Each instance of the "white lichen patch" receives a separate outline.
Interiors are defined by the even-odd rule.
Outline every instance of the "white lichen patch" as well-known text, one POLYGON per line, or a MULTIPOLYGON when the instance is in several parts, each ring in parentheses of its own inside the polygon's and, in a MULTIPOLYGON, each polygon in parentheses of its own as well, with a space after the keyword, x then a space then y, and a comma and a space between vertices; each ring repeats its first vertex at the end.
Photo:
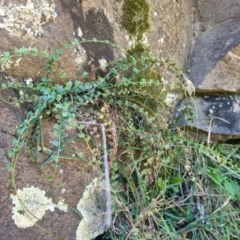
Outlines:
POLYGON ((28 78, 24 80, 26 84, 26 85, 30 85, 33 81, 33 79, 32 78, 28 78))
POLYGON ((42 26, 47 23, 51 19, 56 19, 57 15, 55 8, 54 0, 27 0, 27 3, 25 5, 21 4, 21 5, 9 3, 9 5, 0 5, 0 20, 1 18, 0 28, 6 29, 9 33, 9 34, 28 39, 29 40, 33 40, 37 37, 39 37, 43 32, 42 26))
POLYGON ((108 65, 108 63, 106 59, 102 58, 98 60, 98 61, 100 65, 100 67, 102 70, 106 70, 106 68, 108 65))
POLYGON ((87 186, 84 192, 83 196, 80 200, 77 206, 78 211, 80 212, 83 217, 78 227, 76 234, 76 240, 87 240, 92 239, 98 236, 103 233, 106 229, 105 218, 106 220, 106 213, 104 209, 106 208, 106 200, 105 181, 95 178, 92 183, 87 186))
POLYGON ((179 97, 179 94, 175 93, 167 93, 166 97, 164 101, 165 102, 167 106, 172 106, 179 97))
POLYGON ((82 64, 85 62, 86 56, 86 52, 82 46, 81 45, 77 45, 76 47, 75 45, 74 51, 76 55, 75 60, 76 63, 79 70, 83 70, 80 68, 82 68, 82 64))
POLYGON ((21 189, 23 190, 18 189, 16 195, 11 194, 10 197, 12 200, 14 205, 12 209, 12 213, 13 213, 12 217, 16 225, 20 228, 24 228, 31 227, 35 225, 37 221, 41 220, 45 214, 46 211, 49 210, 53 212, 55 207, 56 208, 60 208, 58 209, 65 212, 67 211, 67 205, 63 202, 65 201, 61 201, 57 204, 53 204, 52 199, 45 197, 46 192, 44 190, 40 190, 40 189, 33 186, 29 187, 28 187, 21 189))
POLYGON ((3 71, 10 69, 12 67, 13 61, 10 59, 3 58, 1 61, 0 70, 3 71))
POLYGON ((187 76, 183 74, 183 76, 184 86, 186 91, 189 95, 190 96, 194 95, 195 93, 195 87, 191 80, 189 80, 187 76))
POLYGON ((78 36, 81 38, 83 35, 83 33, 80 27, 78 27, 78 36))
POLYGON ((67 212, 68 208, 67 203, 66 205, 64 200, 60 200, 57 205, 54 206, 56 207, 60 210, 64 212, 67 212))
POLYGON ((240 104, 239 106, 240 102, 239 100, 234 102, 233 103, 233 112, 238 113, 239 115, 240 111, 240 104))

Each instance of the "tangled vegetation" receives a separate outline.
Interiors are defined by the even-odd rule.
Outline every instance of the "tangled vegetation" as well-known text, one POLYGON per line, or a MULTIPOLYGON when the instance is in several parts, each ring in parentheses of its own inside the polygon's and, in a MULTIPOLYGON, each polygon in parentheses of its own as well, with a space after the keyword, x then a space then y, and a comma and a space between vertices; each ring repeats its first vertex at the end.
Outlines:
MULTIPOLYGON (((25 119, 16 129, 17 137, 13 139, 13 147, 7 154, 12 159, 8 166, 9 176, 15 193, 18 185, 15 180, 15 171, 19 153, 22 148, 29 148, 33 160, 39 168, 55 163, 57 168, 61 165, 60 158, 67 159, 71 157, 63 154, 68 138, 66 134, 67 127, 71 126, 77 129, 79 133, 73 138, 82 140, 92 147, 92 163, 101 166, 102 148, 97 149, 93 148, 94 137, 85 130, 85 123, 94 120, 98 123, 104 125, 115 132, 108 138, 109 160, 112 196, 112 225, 102 238, 107 239, 179 239, 206 240, 238 239, 240 235, 239 230, 240 173, 239 158, 239 147, 225 144, 209 145, 203 142, 199 142, 188 137, 186 132, 178 127, 169 128, 165 118, 168 107, 165 100, 168 92, 173 88, 184 91, 181 81, 181 70, 168 60, 160 59, 148 53, 134 54, 128 54, 109 66, 109 70, 104 77, 100 77, 95 81, 84 81, 90 73, 84 72, 81 80, 68 81, 64 84, 55 84, 51 76, 54 67, 60 56, 66 51, 74 46, 87 41, 97 42, 96 38, 92 40, 81 39, 70 44, 65 44, 62 49, 57 49, 55 54, 41 53, 34 49, 21 48, 15 49, 15 53, 4 52, 0 56, 1 61, 12 60, 24 55, 43 56, 46 60, 47 64, 45 68, 46 75, 38 82, 30 83, 14 82, 6 82, 1 85, 1 92, 13 88, 18 94, 18 98, 0 99, 6 103, 22 106, 27 103, 28 112, 25 119), (45 149, 41 133, 41 120, 45 118, 50 118, 54 123, 54 150, 45 149), (166 72, 173 75, 179 80, 173 87, 173 83, 163 77, 166 72), (48 158, 42 163, 38 162, 39 150, 47 154, 48 158), (29 147, 29 142, 35 142, 29 147), (100 152, 97 156, 96 151, 100 152)), ((75 157, 87 163, 83 155, 75 157)), ((65 77, 64 73, 58 77, 65 77)))
MULTIPOLYGON (((104 77, 98 76, 96 81, 89 81, 89 73, 84 71, 81 79, 68 81, 63 84, 56 84, 59 79, 54 79, 52 74, 58 60, 65 51, 86 42, 99 42, 116 46, 110 42, 93 39, 74 40, 71 44, 65 44, 53 53, 46 51, 39 52, 37 48, 16 48, 13 53, 6 52, 0 53, 0 59, 1 67, 6 67, 10 61, 17 61, 21 57, 28 56, 41 57, 46 60, 45 74, 40 81, 26 82, 16 82, 8 81, 1 84, 0 97, 5 103, 21 107, 27 108, 26 118, 20 125, 16 127, 11 150, 7 153, 11 160, 8 166, 9 178, 13 188, 13 194, 17 194, 17 184, 15 174, 19 155, 23 149, 27 151, 32 162, 40 169, 52 163, 57 169, 62 165, 60 160, 77 159, 85 165, 89 164, 103 166, 102 157, 104 150, 104 146, 95 147, 96 138, 99 133, 93 128, 91 132, 86 130, 86 125, 91 123, 103 125, 107 130, 107 137, 108 161, 110 172, 112 203, 112 225, 101 239, 118 239, 175 240, 179 239, 206 240, 239 239, 240 191, 239 185, 240 179, 240 151, 238 146, 226 144, 209 144, 189 138, 186 131, 175 125, 172 118, 170 129, 167 121, 169 108, 167 98, 169 92, 187 92, 182 83, 182 72, 171 61, 153 56, 142 42, 143 34, 150 28, 149 17, 150 6, 143 0, 132 1, 124 0, 123 7, 122 25, 135 41, 134 45, 129 51, 124 52, 125 56, 108 66, 104 77), (67 143, 73 140, 82 140, 91 150, 91 158, 86 158, 82 152, 75 156, 65 154, 67 143), (42 134, 42 120, 47 118, 54 122, 54 133, 53 149, 46 149, 42 134), (10 89, 16 91, 16 97, 4 98, 2 93, 10 89), (69 127, 76 129, 78 133, 71 137, 67 136, 66 131, 69 127), (45 162, 38 161, 40 151, 47 155, 45 162), (177 82, 171 82, 171 76, 175 78, 177 82)), ((45 177, 50 181, 54 179, 54 174, 45 177)), ((66 78, 66 73, 60 73, 59 78, 66 78)))

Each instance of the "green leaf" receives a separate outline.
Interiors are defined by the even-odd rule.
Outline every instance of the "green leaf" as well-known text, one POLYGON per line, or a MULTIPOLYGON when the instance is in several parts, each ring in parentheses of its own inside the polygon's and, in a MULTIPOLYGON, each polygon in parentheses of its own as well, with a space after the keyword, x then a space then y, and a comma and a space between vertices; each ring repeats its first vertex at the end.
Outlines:
POLYGON ((59 146, 59 141, 57 140, 53 140, 52 144, 57 147, 59 146))
POLYGON ((58 160, 58 155, 54 153, 55 154, 53 154, 45 160, 46 161, 42 164, 44 168, 45 167, 46 167, 47 164, 53 161, 57 162, 58 160))
POLYGON ((64 90, 63 86, 61 85, 56 85, 56 91, 58 94, 62 94, 64 90))
POLYGON ((19 49, 15 47, 14 52, 14 53, 16 56, 20 56, 20 50, 19 49))
POLYGON ((66 88, 69 90, 70 90, 73 84, 73 82, 72 81, 68 81, 66 84, 66 88))
POLYGON ((35 47, 31 49, 32 55, 34 56, 38 56, 38 49, 35 47))
POLYGON ((4 52, 4 57, 8 60, 12 59, 11 58, 11 56, 9 52, 4 52))
POLYGON ((8 163, 7 168, 6 166, 7 170, 7 171, 12 172, 10 171, 14 170, 14 168, 12 164, 13 163, 8 163))
MULTIPOLYGON (((55 54, 51 54, 51 60, 49 61, 54 60, 52 61, 57 61, 59 59, 59 55, 55 54)), ((52 62, 51 63, 52 65, 52 62)))
POLYGON ((133 70, 135 73, 139 73, 140 71, 138 68, 134 67, 133 70))
POLYGON ((28 52, 28 48, 24 47, 23 47, 19 49, 22 54, 27 54, 28 52))
POLYGON ((7 87, 6 83, 2 83, 1 86, 2 89, 7 88, 7 87))
POLYGON ((11 150, 7 152, 8 157, 11 158, 13 157, 13 151, 11 150))
POLYGON ((46 50, 45 49, 42 53, 42 57, 44 58, 48 58, 49 56, 49 52, 46 50))
POLYGON ((63 113, 62 111, 62 117, 68 117, 68 113, 64 111, 63 113))
POLYGON ((61 79, 65 78, 67 75, 64 71, 63 73, 60 73, 59 75, 61 79))
POLYGON ((61 129, 61 125, 56 123, 55 125, 54 123, 54 129, 56 130, 60 130, 61 129))
POLYGON ((44 77, 40 80, 43 82, 50 82, 51 80, 52 79, 48 77, 44 77))
POLYGON ((181 184, 183 182, 183 178, 177 177, 173 177, 169 178, 169 183, 172 184, 181 184))
POLYGON ((82 77, 86 77, 90 74, 88 72, 84 71, 83 71, 82 75, 84 76, 82 77))
POLYGON ((223 185, 225 189, 233 198, 238 197, 240 197, 240 190, 239 185, 235 182, 229 179, 228 180, 224 180, 223 183, 223 185))
POLYGON ((71 48, 71 44, 69 44, 65 43, 64 46, 65 49, 70 49, 71 48))
POLYGON ((216 170, 211 170, 207 169, 208 175, 217 185, 221 186, 222 180, 223 180, 218 171, 216 170))
POLYGON ((48 181, 52 181, 53 180, 53 176, 51 175, 47 175, 46 178, 48 181))
POLYGON ((79 44, 79 41, 76 39, 75 38, 72 42, 73 45, 79 44))
POLYGON ((58 55, 62 55, 64 52, 64 50, 62 49, 57 49, 56 52, 58 55))

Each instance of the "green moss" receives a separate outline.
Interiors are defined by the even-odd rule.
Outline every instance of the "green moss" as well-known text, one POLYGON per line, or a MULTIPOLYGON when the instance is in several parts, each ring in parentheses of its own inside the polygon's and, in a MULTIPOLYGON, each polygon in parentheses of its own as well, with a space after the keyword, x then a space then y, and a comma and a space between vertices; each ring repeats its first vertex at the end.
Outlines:
POLYGON ((149 53, 150 51, 149 47, 143 44, 142 42, 138 41, 132 48, 127 51, 128 55, 134 56, 132 55, 137 55, 145 53, 149 53))
POLYGON ((127 31, 129 35, 130 35, 137 38, 137 40, 138 40, 142 39, 143 33, 147 31, 150 27, 149 19, 150 7, 148 3, 144 0, 124 0, 123 6, 122 25, 127 31))

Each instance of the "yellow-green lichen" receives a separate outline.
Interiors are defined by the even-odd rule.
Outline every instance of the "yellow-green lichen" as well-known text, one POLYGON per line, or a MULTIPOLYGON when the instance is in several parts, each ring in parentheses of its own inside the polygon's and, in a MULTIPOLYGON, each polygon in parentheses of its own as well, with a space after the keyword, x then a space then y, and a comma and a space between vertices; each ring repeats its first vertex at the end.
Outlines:
POLYGON ((123 12, 122 19, 122 25, 126 30, 130 36, 136 37, 138 41, 139 40, 142 39, 143 35, 150 27, 150 22, 149 18, 150 8, 149 4, 144 0, 124 0, 123 6, 122 8, 123 12))

